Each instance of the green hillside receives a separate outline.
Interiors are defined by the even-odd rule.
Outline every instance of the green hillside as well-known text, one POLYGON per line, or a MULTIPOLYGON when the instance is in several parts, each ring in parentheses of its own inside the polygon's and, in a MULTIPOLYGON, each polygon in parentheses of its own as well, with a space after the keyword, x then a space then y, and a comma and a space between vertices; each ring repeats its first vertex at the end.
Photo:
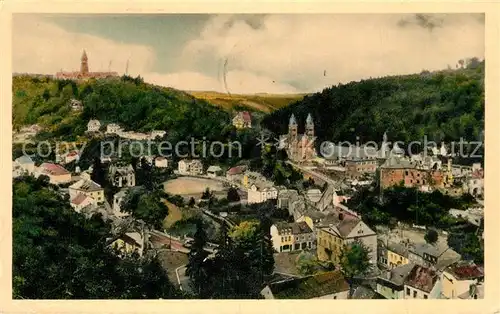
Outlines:
POLYGON ((254 111, 258 111, 266 113, 269 113, 286 106, 294 102, 302 99, 305 95, 303 94, 256 94, 252 95, 232 94, 227 94, 215 92, 191 91, 190 94, 197 98, 206 100, 213 104, 221 107, 226 110, 237 110, 244 109, 254 111))
POLYGON ((427 136, 428 140, 441 141, 459 141, 461 137, 468 140, 476 140, 484 128, 484 62, 475 61, 460 69, 432 72, 424 71, 419 74, 378 78, 353 82, 343 85, 333 86, 315 94, 306 96, 301 100, 275 111, 264 118, 263 124, 275 133, 282 134, 287 132, 289 117, 294 112, 299 124, 299 131, 302 131, 308 112, 313 116, 317 135, 320 140, 356 142, 357 136, 360 142, 373 141, 380 141, 384 132, 388 131, 389 140, 393 142, 397 140, 406 142, 420 140, 427 136))
POLYGON ((13 125, 15 129, 23 125, 38 123, 46 128, 52 137, 62 137, 82 135, 85 131, 89 119, 98 119, 104 123, 118 123, 127 129, 141 132, 147 132, 154 129, 166 130, 171 138, 180 140, 191 136, 200 138, 204 136, 208 139, 219 138, 220 130, 227 126, 230 119, 229 113, 205 101, 178 90, 146 84, 139 78, 123 77, 115 79, 101 80, 91 80, 87 82, 80 82, 57 80, 46 78, 37 78, 26 76, 14 76, 13 81, 13 125), (84 107, 83 112, 73 112, 69 105, 72 98, 83 101, 84 107))

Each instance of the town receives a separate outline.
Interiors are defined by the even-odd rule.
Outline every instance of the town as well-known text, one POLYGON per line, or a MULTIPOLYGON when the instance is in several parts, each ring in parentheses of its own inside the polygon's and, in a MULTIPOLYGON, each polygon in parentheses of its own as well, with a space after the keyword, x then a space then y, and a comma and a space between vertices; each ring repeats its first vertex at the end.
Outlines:
MULTIPOLYGON (((380 140, 380 147, 316 143, 315 120, 319 117, 309 114, 288 116, 288 133, 276 135, 278 142, 258 143, 259 157, 265 165, 259 167, 244 159, 219 163, 217 158, 180 158, 156 154, 120 158, 116 156, 99 156, 95 150, 87 168, 80 160, 91 149, 82 142, 122 141, 129 147, 149 141, 159 145, 173 129, 138 131, 113 121, 88 120, 85 134, 75 142, 75 149, 51 154, 44 158, 23 154, 12 161, 14 186, 20 188, 25 180, 38 180, 42 186, 60 195, 75 212, 90 219, 94 216, 111 223, 112 231, 108 238, 102 240, 120 259, 135 255, 139 260, 156 256, 176 289, 201 299, 212 288, 212 281, 200 275, 200 270, 207 272, 219 262, 219 254, 237 254, 241 240, 270 251, 270 267, 255 267, 262 277, 252 286, 251 298, 282 299, 483 299, 484 168, 479 161, 469 165, 457 164, 455 154, 446 143, 412 154, 389 140, 390 125, 380 140), (290 174, 285 181, 272 174, 284 168, 290 174)), ((250 130, 268 131, 254 121, 251 111, 236 111, 228 122, 235 133, 250 130)), ((13 142, 37 144, 37 137, 45 127, 34 123, 19 129, 13 134, 13 142)), ((83 52, 80 72, 58 73, 55 78, 84 80, 90 76, 87 54, 83 52)), ((83 99, 72 98, 66 104, 73 114, 80 114, 87 105, 83 99)))

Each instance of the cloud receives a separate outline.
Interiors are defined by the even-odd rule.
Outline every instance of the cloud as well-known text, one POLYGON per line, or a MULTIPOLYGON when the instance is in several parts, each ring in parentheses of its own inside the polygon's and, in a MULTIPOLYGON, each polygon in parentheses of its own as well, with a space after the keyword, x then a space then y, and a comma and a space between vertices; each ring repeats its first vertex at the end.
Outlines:
POLYGON ((278 82, 297 82, 309 90, 317 90, 333 84, 371 77, 419 72, 424 69, 435 70, 446 68, 448 64, 453 65, 461 58, 474 56, 484 58, 484 22, 479 14, 402 14, 366 14, 354 15, 269 15, 261 17, 257 28, 249 26, 245 16, 232 16, 226 15, 216 16, 209 20, 198 38, 193 39, 183 50, 187 60, 194 60, 201 55, 211 54, 215 60, 223 60, 232 68, 240 71, 257 73, 278 82))
POLYGON ((484 14, 373 14, 291 15, 214 15, 206 23, 197 36, 189 40, 176 60, 162 60, 151 46, 124 43, 87 34, 71 32, 35 15, 15 15, 13 21, 13 71, 18 72, 43 73, 52 74, 62 69, 67 71, 78 70, 80 54, 84 48, 88 51, 90 71, 107 71, 111 59, 111 70, 124 73, 127 61, 130 60, 128 72, 132 76, 141 75, 147 82, 188 90, 210 90, 233 93, 289 93, 318 91, 328 86, 366 78, 400 74, 418 73, 422 70, 436 70, 455 65, 457 60, 468 57, 484 58, 484 14), (179 70, 174 73, 159 73, 155 66, 156 62, 175 64, 179 70), (209 65, 217 69, 215 73, 208 71, 209 65))
POLYGON ((91 71, 106 71, 110 69, 124 74, 128 59, 129 61, 129 73, 138 74, 147 69, 151 68, 155 60, 155 54, 151 47, 121 43, 91 35, 69 32, 58 26, 34 15, 14 15, 13 22, 13 71, 23 73, 36 73, 53 74, 58 71, 74 71, 79 70, 81 53, 85 49, 89 58, 89 67, 91 71))
MULTIPOLYGON (((30 73, 53 74, 58 71, 79 71, 80 59, 83 49, 85 49, 89 58, 89 66, 91 71, 107 71, 108 68, 121 74, 125 73, 128 61, 128 74, 134 76, 140 75, 148 82, 160 85, 186 90, 194 90, 213 91, 239 93, 255 93, 264 92, 279 93, 296 92, 296 89, 289 85, 272 82, 272 79, 254 73, 242 71, 228 71, 225 77, 230 79, 230 84, 226 86, 223 81, 223 72, 218 76, 211 76, 198 72, 193 68, 174 73, 159 73, 153 70, 157 56, 153 47, 123 43, 88 34, 69 32, 49 21, 34 15, 16 15, 13 21, 13 71, 20 73, 30 73)), ((250 18, 246 20, 248 27, 258 29, 258 19, 250 18)), ((233 27, 228 23, 229 28, 233 27)))

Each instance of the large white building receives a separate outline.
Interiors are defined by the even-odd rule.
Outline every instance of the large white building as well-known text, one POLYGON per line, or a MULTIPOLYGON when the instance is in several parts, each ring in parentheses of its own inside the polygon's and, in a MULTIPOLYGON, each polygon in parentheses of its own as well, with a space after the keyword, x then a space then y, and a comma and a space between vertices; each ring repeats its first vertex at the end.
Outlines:
POLYGON ((274 187, 272 183, 266 182, 262 182, 258 183, 253 183, 247 191, 248 193, 248 204, 255 203, 260 203, 265 202, 272 199, 277 199, 278 193, 278 188, 274 187))
POLYGON ((203 166, 200 160, 182 160, 178 162, 178 170, 179 174, 184 175, 201 175, 203 172, 203 166))

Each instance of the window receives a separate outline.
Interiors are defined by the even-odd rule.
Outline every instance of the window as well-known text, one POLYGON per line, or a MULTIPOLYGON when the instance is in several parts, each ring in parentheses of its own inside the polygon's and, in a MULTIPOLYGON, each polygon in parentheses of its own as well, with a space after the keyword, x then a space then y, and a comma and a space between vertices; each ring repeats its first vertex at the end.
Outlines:
POLYGON ((428 295, 426 294, 424 294, 424 299, 428 299, 428 295))
POLYGON ((417 291, 414 290, 413 293, 413 298, 416 298, 417 296, 417 291))
POLYGON ((333 298, 333 299, 337 299, 337 298, 336 294, 333 298))
POLYGON ((409 175, 408 171, 405 171, 405 174, 406 176, 409 175))
POLYGON ((406 288, 406 295, 408 295, 409 297, 410 293, 410 289, 408 288, 406 288))

